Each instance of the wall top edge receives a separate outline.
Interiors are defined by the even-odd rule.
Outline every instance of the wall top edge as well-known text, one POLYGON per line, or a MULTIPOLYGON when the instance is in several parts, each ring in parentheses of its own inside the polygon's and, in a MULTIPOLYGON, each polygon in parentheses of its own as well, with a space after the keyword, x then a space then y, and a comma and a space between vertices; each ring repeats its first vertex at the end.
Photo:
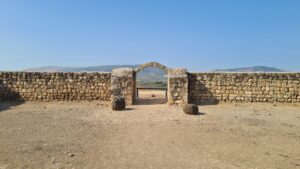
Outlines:
POLYGON ((300 74, 300 72, 189 72, 187 73, 194 74, 300 74))
POLYGON ((111 74, 111 72, 33 72, 17 71, 0 71, 0 74, 3 73, 21 74, 25 74, 23 73, 28 74, 111 74))

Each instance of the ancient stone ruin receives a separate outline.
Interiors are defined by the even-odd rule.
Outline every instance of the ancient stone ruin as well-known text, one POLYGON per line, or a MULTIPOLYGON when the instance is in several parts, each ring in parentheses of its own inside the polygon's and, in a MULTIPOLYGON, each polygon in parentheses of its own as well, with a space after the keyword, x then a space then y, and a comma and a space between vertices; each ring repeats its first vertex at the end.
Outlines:
POLYGON ((121 68, 115 69, 110 73, 65 73, 57 72, 53 73, 19 72, 0 72, 0 100, 35 100, 44 101, 63 100, 67 101, 80 100, 100 100, 109 101, 116 96, 123 96, 126 100, 126 104, 134 104, 136 97, 136 74, 145 68, 150 67, 156 67, 161 69, 167 73, 168 79, 168 104, 179 104, 192 103, 196 104, 224 102, 290 102, 300 102, 300 73, 193 73, 189 72, 185 69, 172 69, 160 64, 156 62, 150 62, 141 65, 135 69, 129 68, 121 68))

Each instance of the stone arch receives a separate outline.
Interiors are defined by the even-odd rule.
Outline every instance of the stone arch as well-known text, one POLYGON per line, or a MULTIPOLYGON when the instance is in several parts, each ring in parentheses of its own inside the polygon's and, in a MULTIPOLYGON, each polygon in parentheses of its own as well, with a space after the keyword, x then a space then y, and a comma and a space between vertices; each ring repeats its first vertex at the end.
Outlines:
MULTIPOLYGON (((137 88, 136 78, 137 74, 144 69, 150 67, 155 67, 162 70, 162 72, 163 70, 168 77, 168 72, 170 70, 172 70, 163 65, 157 62, 148 62, 143 64, 142 64, 137 67, 133 70, 133 102, 136 102, 137 100, 137 95, 136 86, 137 88)), ((166 100, 168 103, 168 98, 166 94, 166 100)), ((166 89, 166 92, 168 92, 168 86, 166 89)), ((168 78, 167 79, 167 84, 168 82, 168 78)))
POLYGON ((142 64, 138 66, 138 67, 133 70, 136 72, 138 72, 146 68, 151 67, 156 67, 166 72, 167 73, 169 69, 170 68, 168 68, 165 66, 157 62, 148 62, 143 64, 142 64))
POLYGON ((167 76, 167 84, 168 82, 167 91, 167 104, 181 104, 188 103, 189 91, 189 84, 188 86, 189 78, 189 74, 186 69, 178 69, 180 68, 175 69, 169 68, 156 62, 150 62, 143 64, 134 69, 130 68, 121 68, 113 69, 111 76, 111 98, 118 96, 124 96, 126 100, 126 104, 131 105, 136 101, 136 73, 148 67, 156 67, 166 72, 167 76))

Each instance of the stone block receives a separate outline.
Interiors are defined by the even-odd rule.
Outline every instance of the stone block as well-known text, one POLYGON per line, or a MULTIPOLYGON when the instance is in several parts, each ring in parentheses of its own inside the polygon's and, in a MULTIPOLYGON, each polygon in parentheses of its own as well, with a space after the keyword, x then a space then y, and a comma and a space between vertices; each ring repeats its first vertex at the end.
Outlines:
POLYGON ((126 105, 126 102, 124 97, 120 96, 116 97, 115 96, 112 100, 112 109, 115 110, 121 110, 125 109, 126 105))
POLYGON ((198 106, 197 106, 193 104, 184 104, 183 106, 183 110, 185 114, 188 114, 193 115, 198 114, 198 106))

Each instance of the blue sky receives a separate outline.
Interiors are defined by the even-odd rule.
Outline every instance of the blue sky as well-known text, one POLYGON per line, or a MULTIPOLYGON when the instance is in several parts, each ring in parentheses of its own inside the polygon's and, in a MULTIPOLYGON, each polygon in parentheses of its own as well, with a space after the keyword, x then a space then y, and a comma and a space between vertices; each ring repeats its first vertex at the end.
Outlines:
POLYGON ((206 71, 219 68, 229 68, 259 65, 272 66, 292 71, 300 71, 300 0, 294 0, 169 0, 108 0, 104 1, 80 0, 1 0, 0 5, 0 70, 22 70, 28 68, 46 66, 89 66, 113 64, 136 64, 151 61, 156 61, 171 67, 185 67, 192 71, 206 71))

